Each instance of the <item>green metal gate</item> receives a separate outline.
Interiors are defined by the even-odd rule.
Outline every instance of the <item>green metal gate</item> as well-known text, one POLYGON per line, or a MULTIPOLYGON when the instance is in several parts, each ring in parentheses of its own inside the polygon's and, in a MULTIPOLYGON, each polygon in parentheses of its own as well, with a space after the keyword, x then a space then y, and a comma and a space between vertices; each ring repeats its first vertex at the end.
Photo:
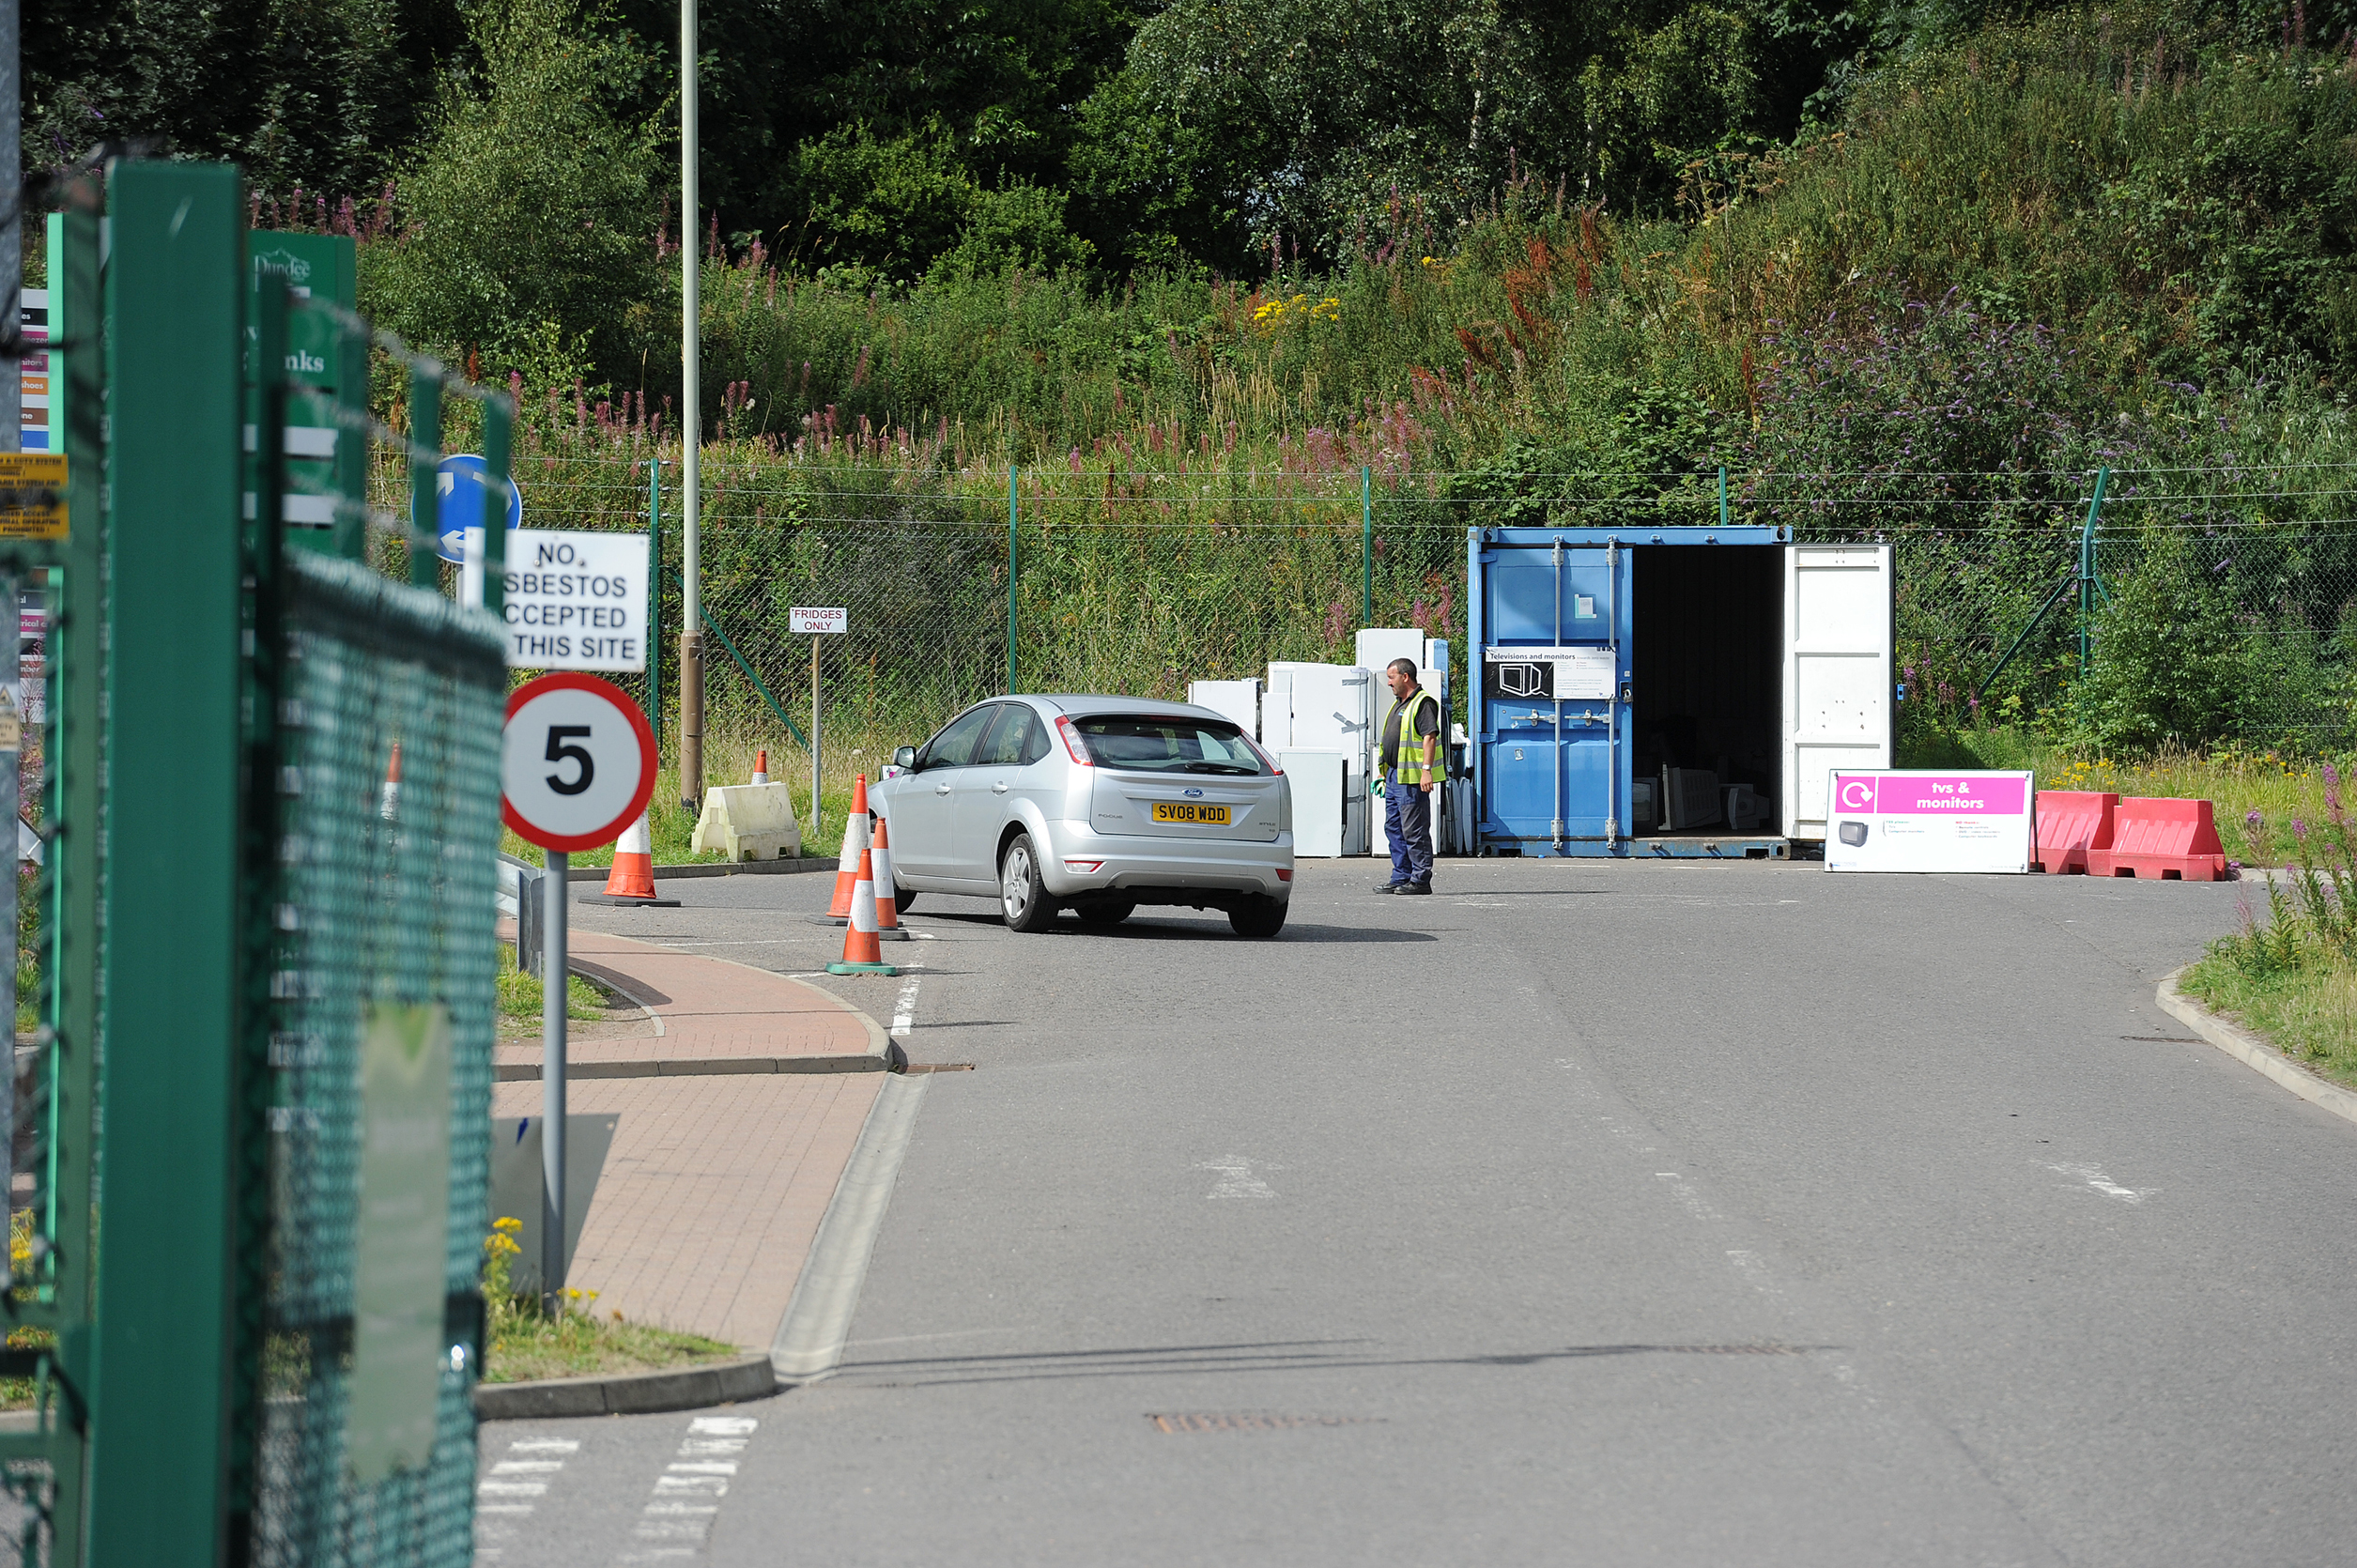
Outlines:
POLYGON ((49 607, 36 1032, 21 1041, 10 1206, 16 1253, 4 1374, 31 1375, 40 1405, 34 1431, 0 1433, 8 1487, 23 1506, 26 1560, 101 1564, 458 1564, 470 1560, 492 1031, 500 729, 507 683, 496 618, 372 571, 360 558, 371 526, 408 540, 412 575, 429 585, 440 391, 484 398, 485 437, 504 436, 504 405, 412 358, 412 431, 374 425, 364 406, 365 325, 253 259, 238 173, 224 165, 123 161, 73 189, 55 260, 71 527, 63 541, 0 538, 0 576, 45 584, 49 607), (365 513, 366 445, 387 438, 408 449, 428 526, 365 513), (339 372, 306 378, 324 342, 343 354, 339 372))

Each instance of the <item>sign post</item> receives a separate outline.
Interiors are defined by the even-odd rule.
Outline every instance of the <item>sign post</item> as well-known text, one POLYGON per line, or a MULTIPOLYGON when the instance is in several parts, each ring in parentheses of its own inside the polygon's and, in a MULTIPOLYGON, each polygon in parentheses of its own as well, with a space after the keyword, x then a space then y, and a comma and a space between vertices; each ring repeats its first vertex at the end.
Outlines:
POLYGON ((848 629, 846 607, 795 607, 790 608, 790 630, 796 635, 811 635, 811 719, 809 734, 810 777, 810 838, 817 840, 821 817, 821 638, 826 635, 843 635, 848 629))
POLYGON ((562 1310, 565 1266, 566 968, 567 867, 570 852, 611 841, 639 818, 654 790, 657 754, 645 715, 625 692, 595 675, 567 670, 544 675, 516 689, 508 699, 502 755, 502 813, 507 825, 546 852, 543 982, 544 987, 542 1289, 544 1306, 552 1315, 562 1310))

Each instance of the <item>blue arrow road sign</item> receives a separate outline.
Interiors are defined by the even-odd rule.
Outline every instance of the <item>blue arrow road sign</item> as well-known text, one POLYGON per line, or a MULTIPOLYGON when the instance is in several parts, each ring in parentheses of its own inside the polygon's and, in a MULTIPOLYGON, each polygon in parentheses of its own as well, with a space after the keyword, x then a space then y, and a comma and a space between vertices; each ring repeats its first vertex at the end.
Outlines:
MULTIPOLYGON (((439 555, 448 561, 463 564, 464 530, 484 525, 486 467, 481 455, 461 453, 443 457, 437 466, 439 555)), ((506 526, 511 530, 520 527, 522 516, 521 489, 510 477, 506 526)))

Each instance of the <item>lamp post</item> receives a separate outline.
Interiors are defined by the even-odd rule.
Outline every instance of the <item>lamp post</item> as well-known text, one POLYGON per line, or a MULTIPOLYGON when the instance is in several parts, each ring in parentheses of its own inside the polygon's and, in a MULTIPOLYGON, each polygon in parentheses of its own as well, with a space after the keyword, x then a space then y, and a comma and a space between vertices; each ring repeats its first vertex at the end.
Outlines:
POLYGON ((698 117, 698 23, 696 0, 680 0, 681 76, 683 346, 681 505, 683 607, 679 653, 680 711, 680 801, 690 813, 700 809, 703 776, 704 717, 700 568, 700 293, 701 248, 698 117))

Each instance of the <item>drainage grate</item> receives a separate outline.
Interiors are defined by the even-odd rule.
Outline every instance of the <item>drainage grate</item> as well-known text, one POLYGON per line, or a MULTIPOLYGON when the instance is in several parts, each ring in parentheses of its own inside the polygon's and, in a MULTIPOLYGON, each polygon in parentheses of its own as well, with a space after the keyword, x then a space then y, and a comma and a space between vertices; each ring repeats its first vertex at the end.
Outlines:
POLYGON ((970 1063, 910 1063, 901 1069, 904 1074, 932 1073, 974 1070, 975 1064, 970 1063))
POLYGON ((1379 1422, 1388 1418, 1253 1413, 1149 1413, 1147 1418, 1163 1433, 1269 1431, 1313 1427, 1329 1427, 1379 1422))
POLYGON ((2118 1038, 2124 1040, 2145 1042, 2187 1043, 2205 1043, 2199 1037, 2148 1036, 2123 1035, 2118 1038))

